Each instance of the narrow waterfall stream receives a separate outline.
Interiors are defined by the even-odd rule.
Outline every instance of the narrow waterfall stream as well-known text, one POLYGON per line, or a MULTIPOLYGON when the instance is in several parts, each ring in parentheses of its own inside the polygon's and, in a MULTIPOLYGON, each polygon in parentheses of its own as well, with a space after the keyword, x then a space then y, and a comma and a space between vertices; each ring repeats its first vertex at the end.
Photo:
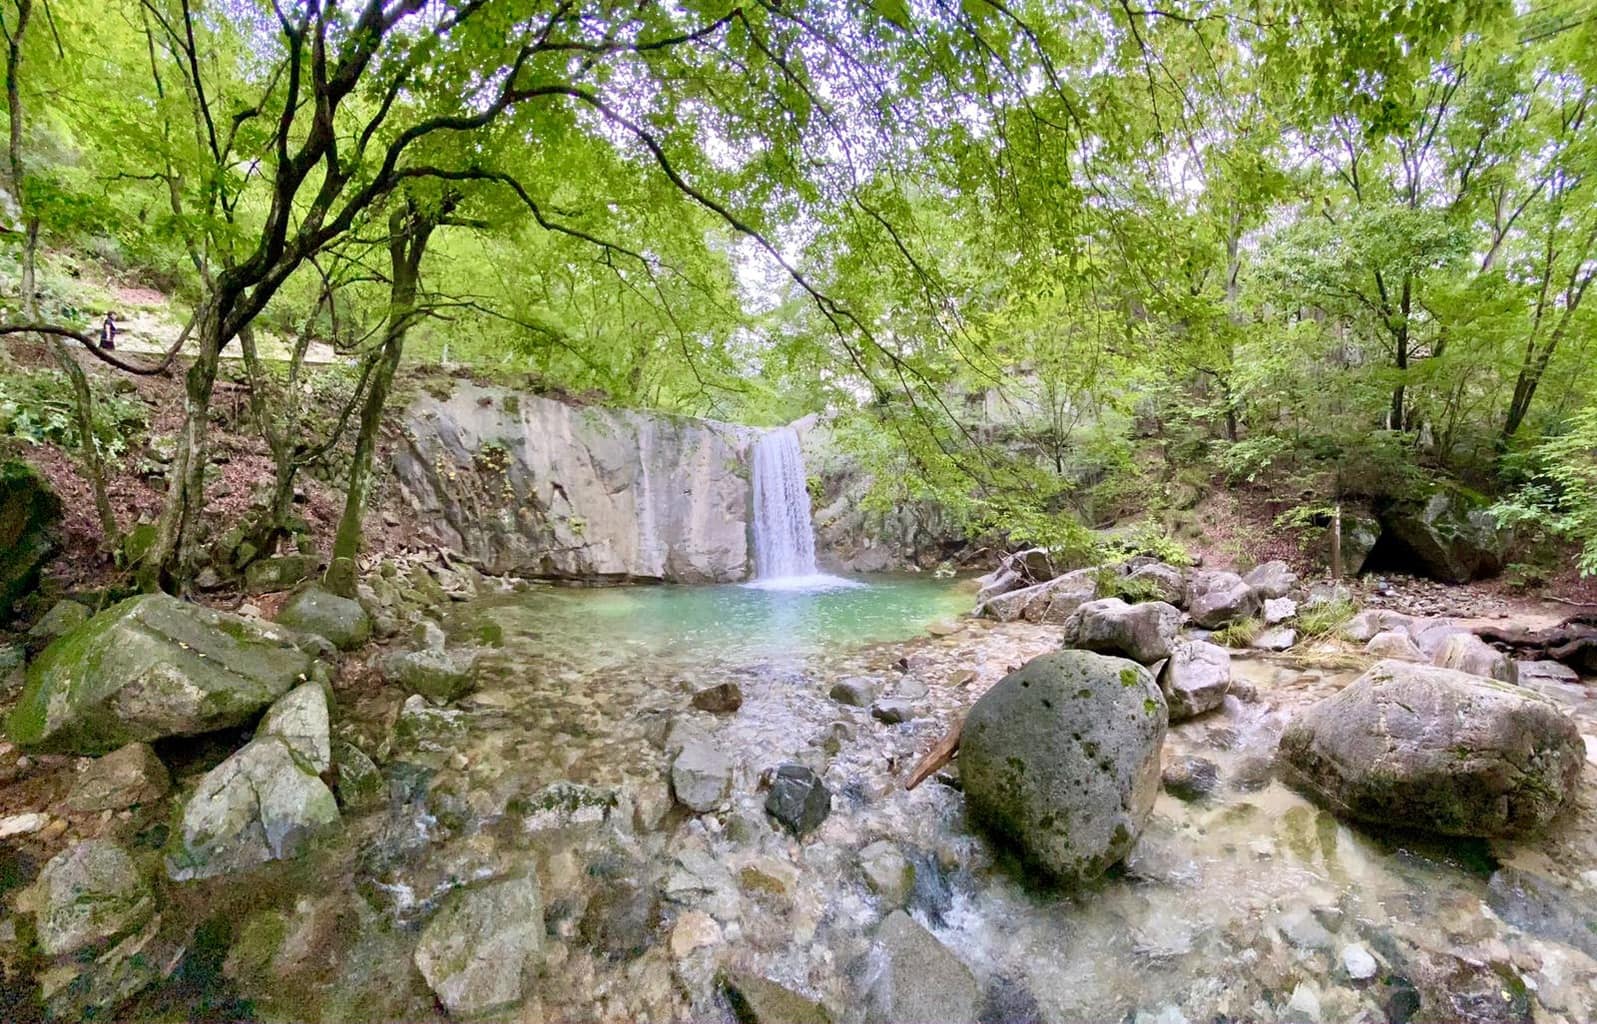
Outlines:
POLYGON ((805 466, 797 432, 789 426, 769 431, 754 444, 751 458, 753 471, 753 537, 756 581, 749 585, 766 589, 821 589, 859 585, 852 581, 819 573, 815 558, 815 543, 805 466))

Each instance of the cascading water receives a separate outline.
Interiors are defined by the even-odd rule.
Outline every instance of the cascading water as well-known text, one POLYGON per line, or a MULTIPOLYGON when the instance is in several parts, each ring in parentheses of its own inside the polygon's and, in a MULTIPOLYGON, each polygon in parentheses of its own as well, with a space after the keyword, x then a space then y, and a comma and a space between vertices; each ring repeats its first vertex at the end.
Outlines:
POLYGON ((769 431, 756 442, 752 452, 754 521, 753 532, 756 580, 751 585, 768 589, 813 589, 856 585, 851 581, 818 573, 815 560, 815 544, 806 474, 797 431, 786 427, 769 431))

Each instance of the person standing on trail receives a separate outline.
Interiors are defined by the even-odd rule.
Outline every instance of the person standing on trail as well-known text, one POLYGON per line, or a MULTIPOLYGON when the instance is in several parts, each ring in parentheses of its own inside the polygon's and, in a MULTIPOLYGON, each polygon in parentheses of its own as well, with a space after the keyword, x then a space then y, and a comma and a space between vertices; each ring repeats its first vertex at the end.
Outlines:
POLYGON ((99 348, 106 350, 115 350, 115 339, 118 332, 118 328, 114 318, 114 313, 108 311, 100 329, 99 348))

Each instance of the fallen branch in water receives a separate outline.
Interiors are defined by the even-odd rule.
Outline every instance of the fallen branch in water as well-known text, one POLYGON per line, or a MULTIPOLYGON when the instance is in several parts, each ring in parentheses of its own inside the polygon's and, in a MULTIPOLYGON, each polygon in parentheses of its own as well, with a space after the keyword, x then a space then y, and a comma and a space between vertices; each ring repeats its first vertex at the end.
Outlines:
POLYGON ((912 790, 927 778, 952 761, 959 747, 963 725, 963 718, 931 748, 927 754, 915 767, 905 781, 904 787, 906 791, 912 790))

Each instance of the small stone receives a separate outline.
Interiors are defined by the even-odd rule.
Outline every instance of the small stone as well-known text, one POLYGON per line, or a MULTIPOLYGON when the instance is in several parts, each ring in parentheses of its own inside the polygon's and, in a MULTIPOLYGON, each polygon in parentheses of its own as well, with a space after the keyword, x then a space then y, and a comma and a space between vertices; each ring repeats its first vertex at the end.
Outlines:
POLYGON ((1333 936, 1314 916, 1307 907, 1296 906, 1281 914, 1275 922, 1275 926, 1287 942, 1298 949, 1321 950, 1330 949, 1334 943, 1333 936))
POLYGON ((915 875, 914 866, 894 844, 885 840, 871 843, 859 851, 859 864, 868 886, 890 907, 897 908, 905 905, 914 887, 915 875))
POLYGON ((723 804, 730 796, 732 784, 732 764, 725 754, 707 740, 695 738, 685 743, 673 762, 670 773, 672 790, 678 802, 699 814, 714 810, 723 804))
POLYGON ((1262 630, 1249 645, 1256 649, 1271 651, 1285 651, 1297 643, 1297 631, 1288 627, 1279 626, 1262 630))
POLYGON ((834 684, 829 693, 831 700, 849 706, 866 708, 875 700, 881 689, 879 681, 866 677, 848 677, 834 684))
POLYGON ((1190 755, 1176 758, 1163 767, 1161 778, 1164 789, 1178 799, 1189 802, 1201 800, 1213 793, 1218 783, 1218 769, 1215 763, 1205 758, 1190 755))
POLYGON ((43 829, 51 820, 48 814, 37 812, 29 812, 0 818, 0 839, 12 838, 35 833, 43 829))
POLYGON ((740 886, 746 891, 767 893, 783 896, 789 895, 797 885, 799 870, 790 863, 767 856, 756 858, 743 866, 738 875, 740 886))
POLYGON ((29 636, 36 639, 51 640, 64 635, 86 622, 90 616, 90 610, 75 600, 65 599, 55 603, 28 631, 29 636))
POLYGON ((955 673, 948 679, 948 685, 957 688, 966 686, 977 679, 977 674, 974 670, 966 669, 955 673))
POLYGON ((817 774, 811 769, 802 765, 789 763, 779 766, 765 804, 766 811, 796 836, 802 836, 819 826, 830 813, 831 793, 817 774))
POLYGON ((734 683, 724 682, 696 691, 691 700, 692 706, 697 709, 715 713, 728 713, 737 711, 742 706, 743 698, 740 688, 734 683))
POLYGON ((1263 617, 1266 624, 1272 626, 1288 621, 1295 617, 1297 610, 1296 602, 1288 598, 1281 597, 1266 599, 1263 604, 1263 617))
POLYGON ((44 866, 36 886, 38 944, 47 956, 59 956, 120 937, 142 926, 154 913, 155 905, 150 889, 127 852, 110 840, 101 839, 84 841, 56 855, 44 866))
POLYGON ((871 956, 876 967, 866 994, 866 1021, 870 1024, 897 1024, 901 1022, 937 1022, 941 1024, 975 1024, 981 1009, 980 991, 970 969, 904 910, 894 910, 877 930, 871 956))
POLYGON ((1377 962, 1367 948, 1361 944, 1353 944, 1343 948, 1341 952, 1341 962, 1349 978, 1356 981, 1363 981, 1374 977, 1378 970, 1377 962))
POLYGON ((1284 1020, 1293 1024, 1317 1024, 1321 1018, 1321 1007, 1318 989, 1310 982, 1299 982, 1293 992, 1286 1009, 1284 1020))
POLYGON ((368 755, 357 746, 342 740, 334 740, 331 745, 331 753, 336 775, 335 792, 341 805, 352 810, 375 806, 381 802, 384 790, 382 775, 376 765, 368 755))
POLYGON ((926 632, 930 635, 936 637, 946 637, 958 632, 962 627, 960 623, 952 620, 940 620, 927 625, 926 632))
POLYGON ((341 650, 350 650, 363 644, 371 637, 371 619, 357 601, 339 596, 317 585, 311 585, 295 593, 284 605, 277 615, 277 622, 292 629, 323 637, 341 650))
POLYGON ((681 915, 672 929, 669 941, 670 953, 678 960, 685 959, 697 949, 718 945, 722 940, 721 928, 711 916, 702 911, 690 910, 681 915))
POLYGON ((914 717, 913 707, 907 700, 889 698, 876 701, 870 708, 872 717, 886 724, 899 724, 907 721, 914 717))

